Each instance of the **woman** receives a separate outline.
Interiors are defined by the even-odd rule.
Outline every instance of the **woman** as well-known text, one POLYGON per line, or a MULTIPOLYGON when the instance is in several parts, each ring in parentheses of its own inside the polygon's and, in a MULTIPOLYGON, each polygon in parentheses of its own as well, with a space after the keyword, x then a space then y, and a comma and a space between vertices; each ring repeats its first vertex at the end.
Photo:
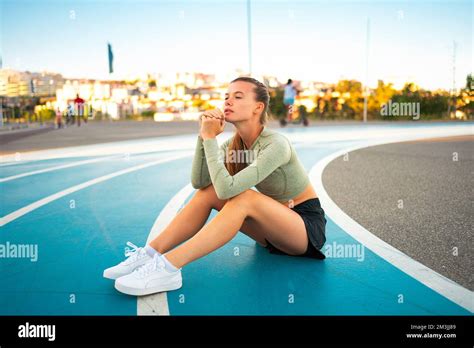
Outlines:
POLYGON ((325 215, 318 198, 292 145, 285 136, 265 127, 269 103, 269 94, 266 86, 253 78, 239 77, 231 82, 226 93, 224 113, 217 109, 204 112, 200 121, 200 132, 192 167, 191 182, 197 192, 162 232, 144 248, 139 248, 129 243, 134 249, 127 252, 125 261, 104 271, 105 278, 116 279, 115 288, 121 292, 136 296, 177 289, 182 286, 181 270, 185 265, 214 251, 233 239, 240 230, 273 253, 325 259, 320 250, 325 242, 325 215), (219 148, 216 138, 224 129, 226 121, 232 123, 236 129, 236 134, 219 148), (209 223, 205 224, 213 208, 220 212, 209 223), (252 189, 255 185, 259 192, 252 189), (242 160, 242 153, 246 159, 242 160))
POLYGON ((295 87, 294 88, 292 79, 288 79, 287 83, 284 88, 284 91, 283 102, 285 106, 287 113, 287 122, 291 123, 293 120, 293 107, 296 95, 297 95, 297 91, 295 87))

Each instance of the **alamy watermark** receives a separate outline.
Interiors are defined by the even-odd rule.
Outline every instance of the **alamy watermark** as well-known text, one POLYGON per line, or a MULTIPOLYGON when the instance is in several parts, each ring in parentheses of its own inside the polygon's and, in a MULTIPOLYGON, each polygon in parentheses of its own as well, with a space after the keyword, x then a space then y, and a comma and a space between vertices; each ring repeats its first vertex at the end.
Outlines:
POLYGON ((19 325, 18 330, 18 338, 46 338, 50 341, 55 341, 56 333, 55 329, 55 325, 37 325, 27 322, 23 325, 19 325))
POLYGON ((365 257, 365 249, 364 245, 360 244, 341 244, 334 242, 333 243, 324 245, 324 253, 327 258, 355 258, 359 262, 364 261, 365 257))
POLYGON ((393 102, 390 100, 381 106, 380 114, 385 117, 388 116, 398 117, 399 116, 405 116, 412 117, 414 121, 420 118, 420 102, 393 102))
POLYGON ((245 163, 249 164, 256 165, 256 151, 254 150, 229 150, 227 147, 224 153, 221 152, 219 158, 220 161, 224 161, 225 158, 227 163, 245 163))
POLYGON ((21 258, 30 259, 31 262, 37 262, 38 258, 38 244, 13 244, 8 241, 4 244, 0 244, 0 259, 5 258, 21 258))

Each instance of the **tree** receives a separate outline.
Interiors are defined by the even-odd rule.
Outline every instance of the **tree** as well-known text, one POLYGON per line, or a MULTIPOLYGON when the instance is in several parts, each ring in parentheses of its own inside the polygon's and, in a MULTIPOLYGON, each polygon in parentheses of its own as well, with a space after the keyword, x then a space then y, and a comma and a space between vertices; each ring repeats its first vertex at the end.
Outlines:
POLYGON ((459 105, 459 110, 463 111, 466 115, 468 119, 472 118, 474 114, 474 80, 472 74, 468 74, 466 78, 466 87, 461 90, 457 102, 458 107, 459 105))
POLYGON ((337 83, 335 88, 335 92, 337 92, 337 102, 342 104, 341 112, 344 114, 349 114, 353 118, 357 118, 357 115, 361 114, 363 110, 363 101, 362 86, 361 82, 354 80, 342 80, 337 83))
POLYGON ((396 93, 396 91, 393 87, 392 83, 385 84, 382 80, 378 80, 377 86, 373 93, 368 100, 368 110, 372 113, 378 117, 381 117, 380 111, 383 105, 389 102, 396 93))
POLYGON ((277 119, 286 116, 286 109, 284 103, 283 105, 283 100, 284 90, 280 88, 278 88, 270 90, 270 102, 269 109, 271 114, 275 116, 276 116, 277 119))

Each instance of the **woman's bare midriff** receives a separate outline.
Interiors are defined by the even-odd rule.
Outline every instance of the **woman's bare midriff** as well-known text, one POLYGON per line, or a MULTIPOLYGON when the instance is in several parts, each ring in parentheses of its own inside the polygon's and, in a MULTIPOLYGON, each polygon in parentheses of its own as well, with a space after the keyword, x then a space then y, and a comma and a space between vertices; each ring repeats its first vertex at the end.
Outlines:
POLYGON ((307 200, 314 198, 318 198, 312 184, 308 184, 304 191, 297 196, 287 201, 281 202, 279 202, 291 208, 307 200))

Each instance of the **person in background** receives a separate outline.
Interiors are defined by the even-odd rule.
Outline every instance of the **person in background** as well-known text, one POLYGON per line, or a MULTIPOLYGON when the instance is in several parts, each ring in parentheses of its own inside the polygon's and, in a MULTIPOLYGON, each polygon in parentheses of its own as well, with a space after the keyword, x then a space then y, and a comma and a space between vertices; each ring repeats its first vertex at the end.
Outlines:
POLYGON ((77 114, 73 116, 77 117, 78 127, 80 127, 81 123, 81 118, 83 117, 84 111, 84 103, 85 103, 84 99, 80 98, 79 94, 76 94, 76 98, 74 99, 75 111, 77 111, 77 114))
POLYGON ((287 112, 286 116, 287 118, 287 122, 292 122, 293 111, 293 107, 296 95, 297 95, 297 89, 293 86, 293 82, 292 79, 288 79, 288 81, 284 88, 284 91, 283 102, 286 108, 287 112))
POLYGON ((56 110, 56 129, 59 129, 63 127, 62 120, 62 113, 58 107, 56 110))

